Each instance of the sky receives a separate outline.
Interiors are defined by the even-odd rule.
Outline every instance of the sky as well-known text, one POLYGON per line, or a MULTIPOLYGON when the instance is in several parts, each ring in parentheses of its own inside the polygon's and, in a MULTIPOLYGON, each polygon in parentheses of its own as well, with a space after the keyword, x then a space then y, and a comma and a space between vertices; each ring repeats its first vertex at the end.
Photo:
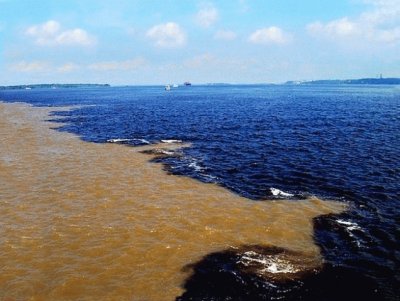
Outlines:
POLYGON ((337 0, 333 1, 307 0, 215 0, 207 1, 179 0, 0 0, 0 85, 48 83, 108 83, 114 85, 143 85, 191 82, 197 83, 279 83, 291 80, 341 79, 368 77, 400 77, 400 0, 337 0))

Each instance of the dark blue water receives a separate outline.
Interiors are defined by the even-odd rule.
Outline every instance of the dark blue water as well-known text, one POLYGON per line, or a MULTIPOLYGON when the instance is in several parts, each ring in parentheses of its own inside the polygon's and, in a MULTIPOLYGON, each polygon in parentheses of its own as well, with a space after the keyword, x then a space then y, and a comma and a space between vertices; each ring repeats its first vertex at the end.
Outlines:
MULTIPOLYGON (((122 143, 136 146, 147 142, 156 143, 163 139, 177 139, 193 144, 180 155, 161 159, 169 172, 188 176, 207 182, 215 182, 256 201, 280 198, 271 194, 272 187, 293 195, 293 201, 313 194, 321 198, 339 200, 350 204, 351 210, 341 215, 315 219, 315 240, 321 247, 326 263, 325 273, 320 278, 309 280, 295 296, 274 292, 274 298, 322 300, 353 299, 359 296, 373 300, 399 300, 400 271, 400 87, 396 86, 203 86, 181 87, 167 92, 161 87, 126 87, 104 88, 8 90, 0 91, 0 99, 8 101, 21 101, 41 106, 87 105, 70 111, 56 114, 64 116, 63 122, 68 122, 60 129, 79 135, 83 140, 103 143, 110 139, 130 139, 122 143), (336 295, 342 289, 351 289, 352 293, 336 295), (317 295, 309 294, 318 286, 320 291, 317 295)), ((245 284, 242 290, 255 291, 251 298, 242 297, 235 291, 237 300, 264 300, 273 293, 260 286, 255 287, 245 284)), ((188 300, 228 300, 230 295, 208 289, 208 295, 200 292, 186 295, 188 300)))

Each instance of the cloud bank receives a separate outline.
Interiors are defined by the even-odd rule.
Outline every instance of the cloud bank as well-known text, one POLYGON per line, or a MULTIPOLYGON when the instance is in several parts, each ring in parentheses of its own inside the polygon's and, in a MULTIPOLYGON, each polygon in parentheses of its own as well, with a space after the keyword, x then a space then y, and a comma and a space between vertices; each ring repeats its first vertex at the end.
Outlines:
POLYGON ((355 17, 345 17, 324 23, 319 21, 307 25, 308 32, 313 36, 328 39, 346 39, 355 41, 388 43, 390 44, 400 42, 400 0, 365 0, 372 8, 355 17))
POLYGON ((26 73, 31 72, 44 72, 49 70, 49 63, 45 61, 33 61, 29 62, 25 61, 20 61, 10 66, 10 70, 17 72, 22 72, 26 73))
POLYGON ((66 30, 62 30, 59 22, 51 20, 41 24, 32 26, 26 29, 25 34, 34 39, 35 44, 42 46, 49 46, 64 45, 71 46, 75 45, 82 46, 88 46, 93 45, 96 41, 94 37, 90 35, 84 30, 80 28, 70 29, 66 30))
POLYGON ((202 8, 198 11, 195 17, 196 23, 200 26, 206 28, 210 27, 212 25, 218 20, 219 14, 217 9, 211 4, 204 4, 202 8))
POLYGON ((177 23, 171 22, 161 24, 154 26, 147 31, 146 36, 154 41, 155 45, 159 47, 168 48, 173 48, 183 46, 186 42, 186 34, 177 23))
POLYGON ((285 44, 289 42, 291 38, 289 34, 284 32, 281 28, 275 26, 271 26, 271 27, 262 28, 255 31, 250 35, 248 40, 252 43, 257 44, 285 44))

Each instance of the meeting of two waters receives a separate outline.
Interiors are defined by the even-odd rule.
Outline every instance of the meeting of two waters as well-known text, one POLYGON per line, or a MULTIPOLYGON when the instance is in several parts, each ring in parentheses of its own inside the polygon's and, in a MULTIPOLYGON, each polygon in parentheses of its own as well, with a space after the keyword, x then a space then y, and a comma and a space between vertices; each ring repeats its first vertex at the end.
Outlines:
POLYGON ((0 259, 3 269, 0 278, 0 297, 12 300, 64 300, 104 298, 125 300, 247 300, 286 299, 326 300, 368 298, 372 300, 397 300, 399 295, 399 212, 400 90, 398 86, 317 85, 235 86, 180 87, 167 92, 160 87, 119 87, 13 90, 0 90, 1 110, 1 231, 0 259), (180 140, 183 144, 159 143, 163 140, 180 140), (12 102, 24 102, 41 108, 34 108, 12 102))

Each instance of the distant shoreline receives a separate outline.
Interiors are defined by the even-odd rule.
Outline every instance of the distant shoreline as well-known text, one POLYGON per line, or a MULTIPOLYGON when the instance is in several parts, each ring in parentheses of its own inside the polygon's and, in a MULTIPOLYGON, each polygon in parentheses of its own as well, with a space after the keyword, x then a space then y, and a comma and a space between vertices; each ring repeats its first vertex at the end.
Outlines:
POLYGON ((364 78, 360 79, 356 79, 336 80, 324 80, 302 81, 289 81, 284 84, 291 85, 305 85, 303 84, 312 85, 355 85, 353 84, 360 85, 400 85, 400 78, 364 78))
POLYGON ((18 85, 0 86, 0 90, 13 89, 28 89, 47 88, 51 89, 60 88, 71 88, 100 87, 110 87, 110 85, 108 84, 28 84, 24 85, 18 85))
MULTIPOLYGON (((238 85, 242 86, 265 85, 400 85, 400 78, 363 78, 359 79, 349 79, 341 80, 337 79, 319 80, 313 80, 309 81, 305 80, 301 81, 289 81, 282 83, 200 83, 195 85, 200 86, 231 86, 238 85)), ((0 90, 20 90, 41 89, 74 88, 92 88, 111 87, 111 84, 23 84, 19 85, 14 85, 0 86, 0 90)), ((156 86, 165 86, 161 84, 137 85, 115 85, 115 87, 156 86)))

